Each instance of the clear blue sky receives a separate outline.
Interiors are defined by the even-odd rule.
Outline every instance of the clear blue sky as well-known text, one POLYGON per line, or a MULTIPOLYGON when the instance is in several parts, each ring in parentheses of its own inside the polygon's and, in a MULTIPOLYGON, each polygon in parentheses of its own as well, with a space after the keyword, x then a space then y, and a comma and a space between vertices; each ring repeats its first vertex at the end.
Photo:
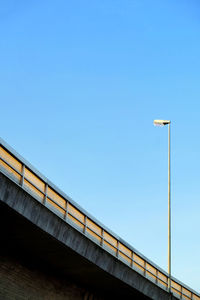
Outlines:
POLYGON ((200 141, 199 137, 200 127, 199 117, 200 107, 200 0, 145 0, 104 0, 44 1, 2 0, 0 6, 0 81, 1 137, 65 192, 98 219, 158 265, 167 270, 167 128, 154 128, 153 123, 154 118, 172 119, 172 274, 199 292, 200 248, 199 232, 200 226, 200 141))

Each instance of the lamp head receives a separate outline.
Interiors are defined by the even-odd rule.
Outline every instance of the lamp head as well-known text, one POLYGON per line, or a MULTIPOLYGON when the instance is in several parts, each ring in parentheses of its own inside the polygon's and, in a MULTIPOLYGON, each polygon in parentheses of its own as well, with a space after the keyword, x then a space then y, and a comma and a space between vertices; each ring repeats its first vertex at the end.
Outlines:
POLYGON ((169 124, 172 122, 169 120, 154 120, 154 125, 157 126, 164 126, 169 124))

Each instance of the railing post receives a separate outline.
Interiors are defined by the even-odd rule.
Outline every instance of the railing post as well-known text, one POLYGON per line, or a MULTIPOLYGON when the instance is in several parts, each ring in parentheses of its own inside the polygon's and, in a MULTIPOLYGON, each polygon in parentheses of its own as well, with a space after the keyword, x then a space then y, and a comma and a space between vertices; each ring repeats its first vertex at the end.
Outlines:
POLYGON ((144 259, 144 275, 146 278, 146 261, 144 259))
POLYGON ((101 245, 103 248, 104 242, 104 229, 102 227, 101 234, 101 245))
POLYGON ((44 201, 44 205, 46 205, 47 200, 47 196, 48 184, 46 182, 45 186, 45 190, 44 201))
POLYGON ((22 163, 22 173, 21 177, 22 176, 21 181, 21 185, 23 188, 24 182, 25 168, 25 167, 24 163, 23 165, 22 163))
POLYGON ((181 299, 183 299, 183 288, 181 284, 181 299))
POLYGON ((66 199, 66 209, 65 216, 65 220, 67 220, 68 216, 68 201, 66 199))
POLYGON ((158 270, 156 268, 156 284, 158 284, 158 270))
POLYGON ((84 219, 84 234, 86 234, 87 230, 87 216, 85 214, 84 219))
POLYGON ((131 266, 133 269, 134 263, 134 252, 132 250, 131 261, 131 266))
POLYGON ((119 241, 117 239, 117 248, 116 255, 118 259, 119 257, 119 241))

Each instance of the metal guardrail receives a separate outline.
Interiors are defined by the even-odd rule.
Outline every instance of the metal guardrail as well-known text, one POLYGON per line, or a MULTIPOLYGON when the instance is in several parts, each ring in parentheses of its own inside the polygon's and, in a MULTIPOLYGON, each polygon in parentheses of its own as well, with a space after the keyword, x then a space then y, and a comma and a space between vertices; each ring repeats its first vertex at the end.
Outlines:
MULTIPOLYGON (((0 138, 0 171, 13 180, 24 189, 31 194, 40 202, 62 218, 64 220, 74 227, 107 251, 126 264, 163 289, 169 292, 168 285, 169 278, 167 273, 153 263, 113 233, 103 225, 91 216, 47 179, 36 170, 32 166, 0 138)), ((172 277, 171 286, 171 293, 179 299, 200 300, 200 295, 196 292, 172 277)))

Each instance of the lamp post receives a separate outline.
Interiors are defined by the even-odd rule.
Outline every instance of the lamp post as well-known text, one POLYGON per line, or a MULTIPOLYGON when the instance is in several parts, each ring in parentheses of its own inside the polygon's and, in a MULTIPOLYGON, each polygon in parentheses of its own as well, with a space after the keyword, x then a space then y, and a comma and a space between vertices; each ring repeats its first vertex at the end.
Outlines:
POLYGON ((171 165, 170 156, 170 127, 171 121, 169 120, 154 120, 154 125, 157 126, 163 126, 168 125, 168 272, 169 276, 168 281, 168 287, 170 293, 171 291, 171 168, 170 163, 171 165))

